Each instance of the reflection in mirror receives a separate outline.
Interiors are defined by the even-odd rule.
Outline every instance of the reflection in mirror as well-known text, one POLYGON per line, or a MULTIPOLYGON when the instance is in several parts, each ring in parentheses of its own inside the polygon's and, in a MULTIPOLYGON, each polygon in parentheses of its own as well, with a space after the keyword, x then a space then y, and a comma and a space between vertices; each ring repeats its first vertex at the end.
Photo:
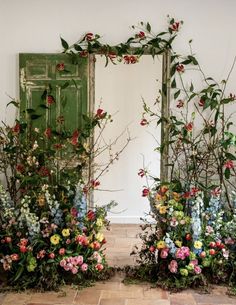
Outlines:
MULTIPOLYGON (((103 57, 96 55, 95 72, 95 109, 101 108, 113 115, 113 123, 105 130, 104 139, 107 143, 122 134, 114 147, 113 152, 119 151, 124 144, 128 136, 127 129, 132 139, 125 151, 121 155, 118 162, 114 163, 109 172, 99 179, 101 183, 99 191, 95 191, 94 198, 94 204, 103 204, 114 200, 119 204, 109 216, 112 223, 131 223, 140 222, 139 219, 149 212, 149 204, 147 199, 142 197, 142 190, 143 186, 147 185, 147 181, 142 179, 138 175, 139 168, 148 167, 154 176, 160 176, 160 154, 154 151, 161 139, 161 126, 146 129, 140 125, 143 111, 143 104, 142 99, 150 106, 156 102, 161 87, 162 71, 162 56, 153 58, 149 55, 142 56, 137 64, 127 64, 119 63, 115 65, 110 64, 105 68, 105 60, 103 57), (105 188, 107 191, 101 191, 105 188)), ((103 164, 109 160, 109 155, 105 161, 104 157, 96 159, 98 164, 103 164)))

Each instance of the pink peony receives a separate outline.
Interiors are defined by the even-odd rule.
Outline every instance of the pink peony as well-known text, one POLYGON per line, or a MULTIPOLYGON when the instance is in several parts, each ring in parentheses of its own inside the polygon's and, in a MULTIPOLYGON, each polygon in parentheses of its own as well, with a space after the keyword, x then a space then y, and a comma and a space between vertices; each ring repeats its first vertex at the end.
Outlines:
POLYGON ((88 268, 88 265, 85 263, 83 263, 81 267, 81 270, 84 272, 86 272, 88 268))
POLYGON ((76 265, 82 265, 83 263, 83 256, 77 256, 73 258, 73 263, 76 265))

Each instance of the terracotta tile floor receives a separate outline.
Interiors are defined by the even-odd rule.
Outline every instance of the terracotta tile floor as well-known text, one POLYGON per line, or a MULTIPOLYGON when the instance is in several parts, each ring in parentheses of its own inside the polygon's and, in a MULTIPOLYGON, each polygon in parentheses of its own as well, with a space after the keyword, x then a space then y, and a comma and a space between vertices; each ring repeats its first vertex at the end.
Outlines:
MULTIPOLYGON (((63 287, 59 293, 52 292, 42 293, 9 293, 5 295, 0 295, 0 305, 217 305, 229 305, 236 304, 236 298, 229 298, 226 294, 226 287, 214 287, 211 294, 199 294, 190 290, 175 294, 171 294, 158 288, 150 288, 149 284, 131 285, 127 286, 122 283, 123 274, 117 274, 107 282, 98 282, 95 286, 80 290, 70 287, 63 287)), ((108 241, 107 246, 107 257, 110 264, 118 266, 135 263, 129 254, 135 244, 140 243, 136 237, 139 229, 138 225, 112 225, 111 231, 107 232, 106 235, 108 241)))

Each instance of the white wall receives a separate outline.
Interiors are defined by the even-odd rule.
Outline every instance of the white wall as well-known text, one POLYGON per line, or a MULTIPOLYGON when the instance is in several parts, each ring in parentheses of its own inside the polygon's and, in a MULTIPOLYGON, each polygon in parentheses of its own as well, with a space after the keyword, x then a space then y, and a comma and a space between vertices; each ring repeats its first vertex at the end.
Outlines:
MULTIPOLYGON (((174 48, 181 53, 188 53, 188 40, 193 38, 193 48, 197 55, 198 59, 207 75, 211 75, 218 80, 226 77, 236 53, 236 41, 235 36, 236 20, 235 16, 236 6, 236 0, 201 0, 197 1, 185 0, 168 0, 164 1, 158 0, 122 0, 118 1, 110 0, 91 1, 71 0, 0 0, 0 98, 1 102, 0 119, 11 121, 14 116, 12 108, 5 114, 5 106, 9 101, 6 93, 13 97, 18 96, 18 66, 17 53, 22 52, 57 52, 61 50, 60 43, 60 35, 72 43, 85 32, 97 32, 103 36, 103 40, 112 44, 125 40, 131 33, 130 26, 142 20, 149 21, 157 32, 165 29, 167 14, 176 18, 184 20, 184 24, 174 48)), ((236 71, 233 71, 229 85, 229 92, 234 91, 236 80, 236 71)), ((143 205, 147 204, 144 198, 143 205)))

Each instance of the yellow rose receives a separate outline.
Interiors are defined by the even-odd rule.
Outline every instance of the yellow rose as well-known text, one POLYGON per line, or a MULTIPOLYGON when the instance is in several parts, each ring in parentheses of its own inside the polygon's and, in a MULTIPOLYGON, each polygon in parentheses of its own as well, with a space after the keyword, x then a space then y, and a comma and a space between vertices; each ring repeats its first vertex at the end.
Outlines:
POLYGON ((50 241, 53 245, 57 245, 60 241, 60 236, 57 234, 55 234, 51 236, 50 241))
POLYGON ((157 247, 156 245, 157 249, 162 249, 166 248, 166 244, 165 241, 161 241, 157 242, 157 247))
POLYGON ((96 222, 96 225, 99 227, 103 227, 104 223, 103 224, 103 219, 99 218, 98 218, 96 222))
POLYGON ((63 237, 67 237, 70 236, 70 230, 68 229, 63 229, 62 232, 63 237))
POLYGON ((161 206, 159 209, 159 213, 161 214, 165 214, 167 211, 167 206, 161 206))
POLYGON ((200 241, 195 241, 194 244, 194 248, 197 249, 201 249, 202 247, 202 242, 200 241))
POLYGON ((178 240, 176 240, 175 243, 178 247, 182 247, 182 242, 178 240))
POLYGON ((104 235, 103 234, 99 232, 100 233, 97 233, 95 237, 96 237, 97 241, 102 242, 104 238, 104 235))

